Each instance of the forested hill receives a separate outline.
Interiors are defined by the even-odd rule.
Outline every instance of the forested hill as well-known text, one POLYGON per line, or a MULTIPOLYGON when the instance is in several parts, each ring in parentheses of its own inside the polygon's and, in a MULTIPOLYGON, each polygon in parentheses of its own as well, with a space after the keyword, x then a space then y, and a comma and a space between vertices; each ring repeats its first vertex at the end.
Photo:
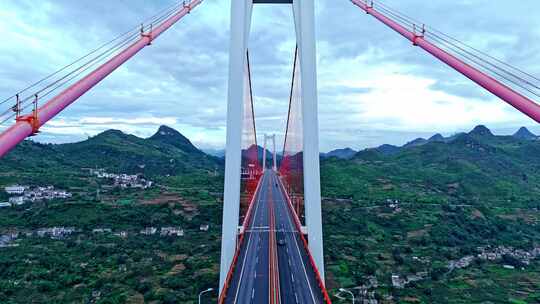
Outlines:
POLYGON ((428 139, 416 139, 401 147, 387 145, 359 152, 350 159, 331 158, 321 161, 321 187, 324 198, 323 213, 326 283, 329 288, 349 288, 358 290, 357 299, 364 303, 540 303, 540 199, 540 143, 537 136, 522 128, 512 136, 496 136, 485 126, 478 126, 471 131, 446 138, 437 134, 428 139))
MULTIPOLYGON (((435 135, 427 139, 416 139, 400 147, 387 145, 354 153, 349 149, 323 156, 321 167, 326 283, 331 294, 337 294, 342 287, 354 290, 361 303, 540 303, 540 260, 531 257, 540 251, 540 186, 540 140, 526 129, 521 129, 512 136, 494 136, 487 127, 479 126, 470 132, 448 137, 435 135), (495 261, 479 257, 499 254, 495 261)), ((56 302, 63 303, 196 303, 198 292, 217 285, 219 269, 220 226, 222 213, 223 160, 201 152, 185 137, 173 129, 163 126, 150 138, 141 138, 111 129, 79 143, 55 145, 26 141, 0 161, 0 187, 16 183, 31 186, 51 185, 74 193, 71 199, 46 202, 31 202, 0 211, 0 231, 19 232, 55 227, 75 227, 78 232, 62 239, 42 237, 19 237, 16 247, 3 248, 0 257, 0 303, 56 302), (101 168, 112 173, 140 173, 151 178, 155 186, 145 189, 121 189, 108 180, 97 177, 84 168, 101 168), (178 237, 142 234, 149 227, 180 227, 185 234, 178 237), (121 231, 127 232, 123 237, 115 235, 121 231), (211 228, 207 231, 200 227, 206 224, 211 228)), ((3 193, 0 198, 7 200, 7 194, 3 193)))
POLYGON ((198 149, 185 137, 177 131, 166 126, 161 126, 155 134, 148 138, 141 138, 115 130, 109 130, 81 142, 65 144, 43 144, 30 141, 26 141, 19 145, 5 157, 0 160, 0 169, 3 173, 12 171, 50 174, 56 172, 79 170, 83 168, 102 168, 115 172, 128 173, 132 174, 141 173, 148 176, 163 175, 178 175, 197 170, 211 170, 220 169, 223 165, 223 161, 218 158, 206 154, 198 149))
POLYGON ((363 199, 375 201, 389 197, 398 197, 443 202, 455 202, 466 201, 470 203, 483 201, 488 203, 521 206, 540 204, 536 199, 540 194, 540 142, 536 136, 523 128, 511 136, 497 136, 484 126, 478 126, 468 133, 463 133, 450 137, 435 136, 429 139, 417 139, 401 147, 368 149, 359 152, 349 160, 332 158, 322 162, 322 178, 324 195, 332 197, 363 199))
MULTIPOLYGON (((469 132, 446 137, 437 134, 428 139, 415 139, 401 147, 386 145, 361 151, 346 158, 324 156, 321 165, 323 195, 330 197, 364 199, 376 201, 390 196, 441 201, 470 201, 488 200, 493 203, 528 205, 536 203, 533 198, 540 194, 540 139, 525 128, 521 128, 513 136, 495 136, 485 126, 478 126, 469 132)), ((20 178, 26 174, 33 177, 57 175, 61 178, 84 168, 103 168, 112 172, 139 173, 149 176, 181 175, 195 171, 222 171, 224 159, 208 155, 198 149, 184 136, 171 128, 162 125, 154 135, 148 138, 141 138, 115 130, 109 130, 81 142, 66 144, 42 144, 27 140, 18 146, 0 161, 0 168, 3 177, 16 175, 20 178)))

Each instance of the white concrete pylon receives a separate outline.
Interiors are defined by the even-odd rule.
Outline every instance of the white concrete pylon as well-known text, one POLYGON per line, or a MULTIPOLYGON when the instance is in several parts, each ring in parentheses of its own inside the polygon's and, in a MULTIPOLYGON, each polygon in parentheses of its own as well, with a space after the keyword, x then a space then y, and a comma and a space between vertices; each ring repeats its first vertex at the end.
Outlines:
MULTIPOLYGON (((226 280, 237 246, 237 241, 240 205, 241 149, 243 117, 243 101, 246 90, 244 81, 247 49, 252 13, 253 0, 232 0, 231 5, 231 35, 229 69, 229 83, 227 115, 227 134, 223 217, 220 276, 220 294, 226 280)), ((298 48, 299 64, 302 86, 301 85, 303 129, 304 201, 307 230, 310 250, 322 279, 324 280, 324 265, 323 252, 319 160, 317 98, 316 58, 314 23, 314 0, 293 0, 293 10, 298 48)), ((257 0, 256 3, 285 3, 290 1, 269 1, 257 0)), ((273 170, 277 169, 277 162, 274 136, 274 157, 273 170)))
POLYGON ((276 145, 276 139, 275 141, 276 135, 274 135, 276 134, 272 135, 273 145, 273 170, 277 172, 277 162, 276 145))
POLYGON ((324 282, 324 265, 321 202, 320 179, 319 148, 318 104, 316 58, 315 23, 314 0, 293 0, 293 11, 295 22, 301 80, 302 113, 303 127, 303 165, 304 187, 304 204, 309 248, 322 279, 324 282))
POLYGON ((264 134, 264 141, 263 150, 262 167, 263 171, 267 170, 266 169, 266 158, 267 140, 267 136, 268 135, 264 134))
POLYGON ((246 92, 245 78, 247 59, 247 50, 251 21, 253 0, 233 0, 231 4, 231 26, 229 68, 228 91, 226 148, 224 197, 222 229, 221 259, 220 270, 220 295, 236 251, 237 242, 240 206, 242 136, 243 114, 244 108, 243 104, 246 92))
POLYGON ((267 169, 266 168, 267 152, 267 146, 268 148, 267 141, 268 139, 272 139, 273 147, 272 158, 273 156, 272 170, 277 171, 277 163, 276 144, 276 140, 275 142, 276 135, 274 134, 270 136, 270 135, 265 134, 264 136, 263 155, 263 170, 267 169))
POLYGON ((268 139, 272 139, 273 147, 272 158, 273 156, 272 170, 277 171, 277 162, 276 143, 276 135, 274 134, 270 136, 270 135, 265 134, 264 136, 263 155, 263 170, 267 169, 266 168, 266 166, 267 154, 266 156, 267 150, 267 141, 268 139))

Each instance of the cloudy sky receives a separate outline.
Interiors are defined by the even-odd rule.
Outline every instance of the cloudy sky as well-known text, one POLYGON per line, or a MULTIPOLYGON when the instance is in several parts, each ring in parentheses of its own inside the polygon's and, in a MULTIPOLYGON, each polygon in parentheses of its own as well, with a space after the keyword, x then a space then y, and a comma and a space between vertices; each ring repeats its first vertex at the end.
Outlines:
MULTIPOLYGON (((316 0, 318 51, 319 108, 321 151, 344 147, 359 149, 387 143, 402 144, 418 136, 429 136, 437 132, 446 135, 468 130, 478 124, 485 124, 498 134, 509 134, 522 124, 540 133, 536 124, 422 51, 354 6, 347 0, 316 0)), ((34 139, 49 142, 66 142, 80 140, 109 128, 113 128, 144 137, 152 135, 160 124, 166 124, 179 130, 201 148, 223 148, 225 132, 230 0, 207 0, 190 15, 161 37, 43 128, 44 132, 34 139)), ((69 63, 104 42, 129 29, 173 2, 168 0, 78 0, 5 0, 0 2, 0 97, 7 97, 26 85, 69 63)), ((540 73, 540 5, 537 0, 523 0, 509 5, 508 1, 495 0, 385 0, 387 4, 469 44, 524 69, 537 77, 540 73)), ((291 9, 287 6, 259 5, 254 8, 250 45, 253 84, 258 133, 282 133, 284 132, 295 39, 291 9)))

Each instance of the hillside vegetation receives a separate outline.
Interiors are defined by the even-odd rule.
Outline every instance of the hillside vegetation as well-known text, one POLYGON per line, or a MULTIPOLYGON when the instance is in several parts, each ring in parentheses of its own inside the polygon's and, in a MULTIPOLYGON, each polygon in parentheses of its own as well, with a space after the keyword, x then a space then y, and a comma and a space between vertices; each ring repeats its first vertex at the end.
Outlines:
POLYGON ((388 149, 369 149, 359 152, 349 160, 334 158, 322 162, 321 175, 323 194, 326 198, 323 215, 329 287, 361 287, 368 292, 364 299, 376 299, 385 303, 488 303, 538 303, 540 299, 540 263, 536 259, 526 266, 518 258, 520 250, 531 252, 540 246, 539 180, 540 143, 535 136, 494 136, 486 127, 478 126, 473 131, 448 138, 437 136, 427 140, 419 139, 388 153, 388 149), (490 253, 506 249, 506 254, 491 262, 477 257, 483 253, 490 253), (394 287, 392 277, 419 279, 399 288, 394 287), (450 263, 471 257, 476 257, 471 264, 461 268, 449 267, 450 263), (504 269, 505 263, 520 270, 504 269))
MULTIPOLYGON (((358 152, 347 149, 323 155, 321 166, 326 273, 327 285, 332 296, 342 287, 351 289, 359 299, 379 303, 540 303, 540 262, 533 255, 536 247, 540 254, 540 188, 540 140, 533 134, 522 128, 514 136, 495 136, 486 127, 478 126, 474 130, 447 138, 437 135, 427 139, 416 139, 401 147, 387 145, 358 152), (479 258, 493 254, 495 259, 479 258)), ((33 186, 51 185, 74 193, 71 199, 30 203, 0 210, 0 235, 19 233, 13 247, 0 248, 0 303, 196 303, 198 291, 218 285, 221 210, 223 183, 223 160, 201 152, 176 130, 163 126, 152 136, 146 139, 110 130, 79 143, 52 145, 25 142, 0 161, 0 187, 15 183, 33 186), (89 169, 100 169, 112 173, 137 174, 155 182, 149 189, 122 189, 111 184, 111 180, 97 178, 89 169), (52 227, 73 227, 77 232, 60 238, 36 237, 36 230, 52 227), (182 227, 185 236, 146 235, 140 232, 151 227, 182 227)), ((333 297, 334 303, 347 303, 351 301, 333 297)), ((2 191, 0 201, 8 198, 2 191)))

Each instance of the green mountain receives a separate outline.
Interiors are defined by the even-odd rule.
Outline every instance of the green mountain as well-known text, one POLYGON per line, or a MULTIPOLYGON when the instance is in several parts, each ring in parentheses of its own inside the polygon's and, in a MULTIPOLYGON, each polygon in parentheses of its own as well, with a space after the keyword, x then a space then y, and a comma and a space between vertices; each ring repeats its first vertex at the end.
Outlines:
POLYGON ((323 221, 327 287, 334 290, 341 288, 360 289, 357 295, 361 302, 380 303, 540 303, 540 258, 529 260, 523 257, 540 249, 540 142, 531 136, 496 136, 485 126, 478 126, 468 133, 462 133, 449 138, 433 137, 429 140, 420 140, 387 153, 378 149, 367 149, 358 153, 350 160, 332 158, 321 161, 321 186, 323 197, 323 221), (481 256, 499 251, 498 257, 490 260, 481 256))
MULTIPOLYGON (((362 303, 536 303, 540 302, 540 259, 524 260, 516 256, 540 246, 540 164, 540 141, 523 130, 512 136, 495 136, 483 125, 469 132, 447 137, 437 135, 400 147, 387 145, 358 152, 351 159, 330 158, 321 160, 321 175, 326 281, 330 294, 338 294, 341 287, 351 289, 362 303), (451 263, 501 248, 508 252, 499 259, 490 261, 477 258, 466 267, 449 269, 451 263), (394 287, 396 276, 410 282, 394 287)), ((150 138, 141 138, 111 129, 82 142, 58 145, 24 142, 0 161, 0 184, 17 183, 55 186, 75 193, 72 199, 5 208, 0 211, 0 231, 37 229, 42 227, 73 226, 82 231, 63 239, 20 237, 16 247, 4 248, 0 257, 0 303, 56 302, 61 303, 195 303, 199 292, 217 284, 219 268, 222 178, 223 160, 205 154, 192 145, 188 139, 173 129, 163 126, 150 138), (97 168, 120 173, 141 173, 152 177, 158 186, 143 190, 114 188, 82 168, 97 168), (181 227, 186 231, 183 237, 142 236, 139 231, 151 227, 181 227), (128 231, 126 238, 92 231, 97 228, 111 228, 113 232, 128 231), (200 224, 209 224, 211 228, 206 233, 200 230, 200 224)))
POLYGON ((160 144, 167 144, 177 148, 186 153, 201 154, 202 152, 195 147, 186 137, 176 130, 166 126, 161 126, 155 134, 147 140, 154 142, 159 145, 160 144))
POLYGON ((538 139, 538 136, 537 136, 531 132, 526 128, 525 127, 521 127, 517 132, 513 134, 513 136, 520 139, 529 140, 534 140, 538 139))
POLYGON ((343 149, 339 149, 333 150, 327 153, 321 153, 321 157, 324 158, 336 157, 337 158, 348 159, 353 157, 353 156, 358 152, 350 148, 345 148, 343 149))
POLYGON ((514 136, 494 136, 486 126, 478 126, 468 133, 463 133, 451 138, 431 140, 415 145, 406 145, 393 153, 386 153, 377 149, 367 149, 358 153, 350 160, 342 160, 330 159, 322 163, 322 174, 323 188, 328 196, 350 197, 374 200, 390 196, 412 197, 428 200, 435 198, 440 201, 465 201, 474 202, 487 201, 493 204, 505 203, 520 206, 538 203, 536 199, 540 194, 540 141, 519 138, 514 136))
POLYGON ((81 142, 64 144, 42 144, 27 140, 18 146, 0 161, 0 169, 4 172, 29 172, 49 174, 50 169, 55 168, 56 172, 81 170, 83 168, 103 168, 112 172, 118 172, 135 174, 140 173, 150 176, 178 175, 196 170, 215 170, 223 165, 223 161, 215 157, 210 156, 199 150, 185 137, 177 131, 162 125, 155 134, 148 138, 141 138, 115 130, 109 130, 81 142))

